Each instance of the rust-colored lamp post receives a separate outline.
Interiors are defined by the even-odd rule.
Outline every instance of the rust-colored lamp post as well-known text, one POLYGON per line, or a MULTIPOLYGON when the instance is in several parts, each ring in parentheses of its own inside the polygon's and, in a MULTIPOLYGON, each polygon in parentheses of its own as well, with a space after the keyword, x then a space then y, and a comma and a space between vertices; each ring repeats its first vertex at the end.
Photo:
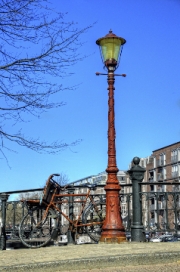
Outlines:
POLYGON ((108 103, 109 108, 108 109, 108 165, 106 171, 108 175, 106 185, 104 188, 106 192, 106 216, 105 221, 102 228, 102 232, 100 242, 109 243, 120 243, 126 241, 125 231, 122 223, 120 203, 119 196, 119 192, 121 188, 117 177, 117 173, 119 170, 116 164, 116 154, 115 139, 116 135, 115 130, 115 125, 114 118, 115 120, 114 105, 114 76, 127 76, 124 74, 120 75, 114 73, 118 65, 121 47, 126 41, 122 38, 117 36, 110 31, 109 30, 109 34, 104 37, 97 40, 96 43, 100 47, 102 58, 108 73, 104 74, 97 72, 96 75, 108 75, 108 88, 109 92, 108 103))

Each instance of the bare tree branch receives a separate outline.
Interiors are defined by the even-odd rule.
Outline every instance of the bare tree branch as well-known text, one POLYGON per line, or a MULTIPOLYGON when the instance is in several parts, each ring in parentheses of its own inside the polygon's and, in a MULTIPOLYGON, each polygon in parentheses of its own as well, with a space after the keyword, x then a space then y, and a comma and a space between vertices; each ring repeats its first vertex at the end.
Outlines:
POLYGON ((76 145, 79 141, 76 141, 71 144, 63 143, 56 141, 49 144, 38 139, 27 137, 22 132, 12 133, 5 129, 5 122, 15 124, 28 121, 30 115, 37 116, 47 110, 57 107, 63 106, 65 103, 61 101, 53 102, 52 96, 64 90, 69 90, 75 87, 64 87, 62 83, 62 79, 67 76, 71 75, 71 67, 79 61, 83 60, 84 56, 80 55, 78 50, 83 44, 80 40, 81 35, 87 31, 92 25, 88 26, 83 29, 78 29, 76 22, 65 22, 65 15, 52 9, 50 3, 45 0, 0 0, 0 56, 1 60, 0 69, 0 134, 1 138, 0 151, 4 158, 6 158, 5 154, 3 150, 8 147, 4 145, 4 140, 14 142, 21 146, 23 146, 40 153, 42 152, 55 153, 71 145, 76 145))

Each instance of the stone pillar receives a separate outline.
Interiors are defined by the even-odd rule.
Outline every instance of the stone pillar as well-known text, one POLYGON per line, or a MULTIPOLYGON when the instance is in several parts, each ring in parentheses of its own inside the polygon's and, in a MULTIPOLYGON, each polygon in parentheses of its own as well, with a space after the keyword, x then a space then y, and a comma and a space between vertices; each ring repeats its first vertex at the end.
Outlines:
POLYGON ((138 183, 142 182, 142 181, 144 177, 145 168, 139 166, 140 159, 137 157, 136 156, 133 160, 134 166, 128 171, 127 171, 132 181, 132 186, 133 206, 133 221, 131 227, 131 241, 142 242, 146 241, 145 240, 145 233, 144 228, 142 222, 142 198, 140 194, 141 190, 141 185, 138 183))
POLYGON ((0 250, 6 250, 6 234, 5 230, 6 224, 6 203, 9 196, 10 195, 4 194, 0 194, 0 198, 2 207, 2 220, 0 228, 0 250))

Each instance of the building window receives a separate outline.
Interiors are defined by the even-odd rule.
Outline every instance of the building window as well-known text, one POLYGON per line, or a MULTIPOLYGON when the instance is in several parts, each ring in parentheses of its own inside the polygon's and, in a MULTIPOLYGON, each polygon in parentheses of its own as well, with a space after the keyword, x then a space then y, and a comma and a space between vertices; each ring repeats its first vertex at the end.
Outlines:
POLYGON ((178 165, 176 164, 177 165, 172 165, 172 178, 175 178, 179 176, 178 165))
POLYGON ((151 182, 155 181, 154 178, 154 171, 150 171, 149 174, 149 182, 151 182))
MULTIPOLYGON (((164 213, 165 212, 161 209, 159 212, 159 215, 163 217, 164 213)), ((161 220, 161 222, 162 222, 162 221, 161 220)))
POLYGON ((165 165, 165 154, 163 153, 159 155, 158 166, 162 166, 165 165))
POLYGON ((126 214, 126 207, 127 206, 123 205, 121 207, 121 212, 122 216, 125 216, 126 214))
POLYGON ((158 171, 157 176, 157 181, 163 181, 164 177, 163 172, 163 168, 158 168, 158 169, 157 173, 158 171))
POLYGON ((153 160, 154 168, 156 168, 156 158, 154 156, 153 160))
POLYGON ((166 168, 164 167, 158 167, 157 170, 157 181, 164 181, 162 180, 166 179, 166 168))
POLYGON ((121 183, 121 180, 123 184, 125 181, 125 177, 123 176, 118 176, 118 179, 121 183))
POLYGON ((140 163, 141 167, 144 167, 144 160, 141 160, 140 163))
POLYGON ((178 150, 176 149, 175 151, 174 149, 171 153, 171 162, 174 163, 178 161, 178 150))
POLYGON ((155 218, 155 216, 154 212, 151 212, 151 219, 155 218))
MULTIPOLYGON (((173 191, 176 192, 180 192, 180 190, 179 185, 174 185, 173 187, 173 191)), ((175 196, 179 198, 179 195, 175 196)))
POLYGON ((154 202, 154 198, 151 199, 151 203, 152 205, 156 202, 154 202))
POLYGON ((120 193, 123 194, 125 193, 125 191, 124 187, 125 186, 121 187, 120 193))
POLYGON ((158 185, 157 188, 157 192, 162 192, 162 185, 158 185))

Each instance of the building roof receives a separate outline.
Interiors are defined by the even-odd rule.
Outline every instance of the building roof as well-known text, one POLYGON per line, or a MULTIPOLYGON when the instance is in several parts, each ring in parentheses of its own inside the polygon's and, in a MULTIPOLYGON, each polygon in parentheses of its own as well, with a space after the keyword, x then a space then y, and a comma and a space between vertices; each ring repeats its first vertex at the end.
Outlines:
MULTIPOLYGON (((104 171, 96 175, 92 175, 78 180, 68 183, 70 185, 81 185, 86 184, 95 183, 102 184, 100 183, 105 182, 103 177, 106 177, 107 175, 106 171, 104 171)), ((125 175, 125 171, 121 170, 119 171, 118 171, 117 175, 119 176, 123 176, 125 175)))
POLYGON ((176 142, 176 143, 171 144, 160 148, 153 151, 151 152, 155 152, 162 149, 172 146, 178 144, 180 144, 180 142, 176 142))

